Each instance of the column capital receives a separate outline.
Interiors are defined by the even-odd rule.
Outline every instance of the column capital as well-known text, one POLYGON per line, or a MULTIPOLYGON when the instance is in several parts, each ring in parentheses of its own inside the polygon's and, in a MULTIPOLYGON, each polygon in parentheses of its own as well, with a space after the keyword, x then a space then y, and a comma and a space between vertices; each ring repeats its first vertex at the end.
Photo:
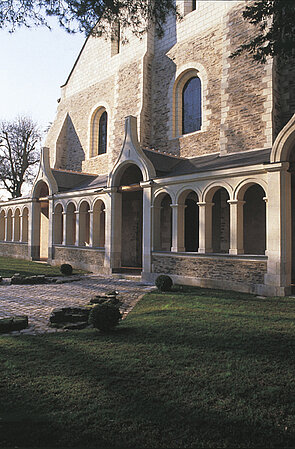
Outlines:
POLYGON ((237 199, 235 200, 227 200, 227 203, 231 205, 244 205, 245 203, 245 201, 241 200, 237 200, 237 199))
POLYGON ((212 207, 216 204, 212 202, 197 202, 197 205, 202 207, 203 205, 203 207, 206 206, 212 207))

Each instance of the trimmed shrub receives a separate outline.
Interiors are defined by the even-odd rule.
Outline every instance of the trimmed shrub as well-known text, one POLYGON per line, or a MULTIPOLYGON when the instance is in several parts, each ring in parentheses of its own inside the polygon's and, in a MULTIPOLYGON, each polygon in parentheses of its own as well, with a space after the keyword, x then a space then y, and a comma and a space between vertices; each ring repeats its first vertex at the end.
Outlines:
POLYGON ((105 332, 109 331, 119 324, 120 319, 121 320, 122 316, 118 306, 108 302, 104 302, 93 307, 89 315, 89 324, 98 329, 105 332))
POLYGON ((161 292, 170 291, 173 284, 173 282, 171 278, 167 275, 161 275, 156 278, 155 283, 156 286, 161 292))
POLYGON ((68 276, 72 274, 73 270, 72 266, 69 264, 63 264, 60 266, 60 270, 62 274, 68 276))

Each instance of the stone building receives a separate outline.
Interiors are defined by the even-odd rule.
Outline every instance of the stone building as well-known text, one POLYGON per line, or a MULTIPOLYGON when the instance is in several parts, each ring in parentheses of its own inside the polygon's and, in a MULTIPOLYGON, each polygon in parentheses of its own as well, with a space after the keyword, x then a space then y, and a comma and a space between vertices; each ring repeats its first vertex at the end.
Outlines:
POLYGON ((247 54, 232 60, 230 54, 253 33, 253 28, 241 18, 245 1, 185 1, 178 2, 184 16, 180 22, 172 18, 166 23, 164 36, 160 38, 150 29, 141 40, 130 34, 128 44, 120 45, 120 40, 107 40, 103 37, 87 39, 61 92, 56 118, 48 134, 39 169, 31 195, 0 204, 0 254, 36 260, 44 259, 53 264, 67 263, 99 273, 138 272, 144 280, 153 280, 159 273, 168 273, 175 282, 270 295, 289 295, 295 278, 294 208, 295 87, 294 66, 269 59, 266 65, 258 65, 247 54))

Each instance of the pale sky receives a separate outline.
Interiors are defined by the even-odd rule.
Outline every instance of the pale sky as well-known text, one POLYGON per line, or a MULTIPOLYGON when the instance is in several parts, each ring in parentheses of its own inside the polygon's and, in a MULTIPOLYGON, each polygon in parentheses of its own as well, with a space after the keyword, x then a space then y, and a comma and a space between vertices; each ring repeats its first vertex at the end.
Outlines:
POLYGON ((0 30, 1 55, 0 74, 0 120, 10 120, 20 114, 28 115, 41 125, 44 130, 54 119, 57 106, 57 100, 60 96, 60 86, 65 82, 85 39, 84 34, 68 34, 56 24, 51 32, 45 27, 27 29, 21 28, 11 34, 4 30, 0 30))

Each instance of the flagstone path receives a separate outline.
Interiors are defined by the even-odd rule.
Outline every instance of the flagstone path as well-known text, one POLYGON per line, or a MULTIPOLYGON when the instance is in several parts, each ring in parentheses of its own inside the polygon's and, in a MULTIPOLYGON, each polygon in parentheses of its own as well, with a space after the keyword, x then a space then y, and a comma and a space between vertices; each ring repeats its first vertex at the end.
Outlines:
POLYGON ((49 327, 48 322, 51 311, 56 308, 75 306, 85 306, 95 294, 104 293, 114 290, 118 291, 118 297, 123 303, 121 310, 124 318, 144 294, 156 287, 138 282, 134 280, 116 278, 93 275, 87 275, 74 282, 59 284, 27 285, 0 285, 0 318, 9 317, 15 315, 28 315, 29 319, 29 328, 21 331, 10 332, 14 335, 25 334, 34 334, 60 332, 59 330, 49 327))

